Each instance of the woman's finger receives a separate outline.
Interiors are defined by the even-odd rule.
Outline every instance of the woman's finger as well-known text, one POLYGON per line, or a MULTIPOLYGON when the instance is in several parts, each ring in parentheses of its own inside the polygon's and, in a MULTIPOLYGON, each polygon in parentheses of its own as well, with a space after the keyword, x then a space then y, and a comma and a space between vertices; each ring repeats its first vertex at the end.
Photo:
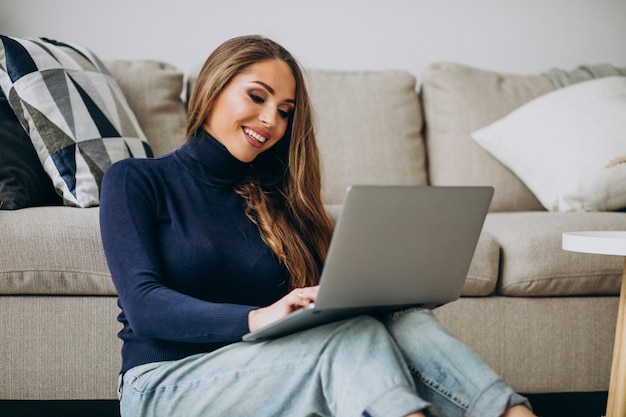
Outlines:
POLYGON ((313 302, 316 300, 318 292, 318 286, 313 286, 315 287, 308 287, 300 288, 296 289, 293 291, 299 299, 304 300, 308 303, 313 302))

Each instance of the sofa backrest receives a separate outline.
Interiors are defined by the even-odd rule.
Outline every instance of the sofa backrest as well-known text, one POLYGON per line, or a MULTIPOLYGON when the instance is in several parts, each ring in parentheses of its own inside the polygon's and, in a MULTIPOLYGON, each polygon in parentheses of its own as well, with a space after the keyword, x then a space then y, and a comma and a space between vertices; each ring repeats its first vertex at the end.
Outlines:
MULTIPOLYGON (((320 151, 323 182, 323 195, 326 206, 340 205, 347 186, 353 184, 388 185, 427 185, 426 160, 422 131, 423 127, 422 111, 416 91, 416 78, 406 71, 340 71, 309 69, 304 74, 314 113, 318 145, 320 151)), ((194 88, 199 67, 190 73, 187 85, 188 93, 194 88)))
POLYGON ((105 64, 123 92, 150 144, 155 156, 166 154, 180 147, 185 141, 186 108, 182 97, 184 82, 184 74, 173 66, 162 62, 143 60, 114 60, 105 62, 105 64))
POLYGON ((505 74, 452 63, 434 63, 423 72, 421 93, 426 129, 425 131, 430 183, 434 185, 490 185, 496 188, 490 211, 516 211, 543 210, 542 206, 530 190, 509 170, 475 143, 470 136, 473 131, 490 124, 525 103, 554 89, 553 85, 545 75, 525 75, 505 74))
MULTIPOLYGON (((328 205, 340 205, 346 187, 351 184, 452 185, 492 185, 496 190, 490 211, 544 210, 538 200, 516 176, 475 143, 470 136, 471 132, 489 124, 534 98, 553 90, 554 86, 546 76, 505 74, 452 63, 434 63, 423 72, 420 93, 416 93, 416 78, 406 71, 336 71, 309 69, 305 74, 316 118, 317 136, 322 161, 324 202, 328 205)), ((155 61, 128 61, 118 60, 105 63, 125 94, 156 156, 178 149, 185 141, 186 108, 182 96, 184 75, 173 66, 155 61)), ((193 89, 198 68, 187 77, 187 91, 193 89)))
POLYGON ((310 70, 307 75, 309 92, 316 117, 318 145, 322 162, 324 200, 326 204, 341 204, 347 185, 355 184, 374 184, 427 185, 425 150, 422 134, 422 112, 416 92, 416 78, 406 71, 338 71, 310 70))

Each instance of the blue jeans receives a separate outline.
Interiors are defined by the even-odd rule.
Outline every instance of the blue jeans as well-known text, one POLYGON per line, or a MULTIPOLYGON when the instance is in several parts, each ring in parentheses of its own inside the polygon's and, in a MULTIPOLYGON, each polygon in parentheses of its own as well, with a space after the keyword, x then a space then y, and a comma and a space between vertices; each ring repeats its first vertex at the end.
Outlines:
POLYGON ((177 361, 146 364, 128 370, 120 381, 120 404, 122 417, 193 416, 269 416, 401 417, 420 409, 432 415, 499 417, 509 405, 527 402, 501 380, 468 348, 452 337, 428 310, 407 310, 380 320, 365 316, 326 325, 275 340, 258 343, 236 343, 210 353, 191 356, 177 361))

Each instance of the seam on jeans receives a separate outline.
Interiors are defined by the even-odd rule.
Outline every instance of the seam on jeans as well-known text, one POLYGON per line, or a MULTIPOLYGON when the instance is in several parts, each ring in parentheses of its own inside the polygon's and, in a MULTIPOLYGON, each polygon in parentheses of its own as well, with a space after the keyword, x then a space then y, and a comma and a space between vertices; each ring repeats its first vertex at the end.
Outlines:
POLYGON ((452 392, 445 390, 442 385, 426 377, 420 372, 416 369, 410 366, 409 367, 410 371, 414 374, 426 385, 438 393, 454 403, 461 408, 466 412, 468 411, 470 404, 466 402, 462 399, 458 397, 452 392))

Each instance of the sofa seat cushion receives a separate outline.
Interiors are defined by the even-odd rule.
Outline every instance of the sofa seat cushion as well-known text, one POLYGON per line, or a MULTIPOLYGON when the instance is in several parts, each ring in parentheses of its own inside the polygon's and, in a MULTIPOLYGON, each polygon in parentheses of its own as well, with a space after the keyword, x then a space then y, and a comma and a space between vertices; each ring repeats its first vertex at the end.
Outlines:
POLYGON ((108 269, 102 248, 99 230, 99 208, 81 208, 59 207, 35 207, 12 211, 0 211, 0 228, 3 234, 0 252, 0 294, 110 295, 116 294, 108 269))
POLYGON ((617 295, 619 291, 624 260, 622 257, 571 252, 562 249, 562 233, 570 231, 599 230, 626 230, 626 213, 616 212, 579 212, 559 213, 537 212, 520 212, 516 213, 490 213, 485 221, 484 232, 490 234, 499 244, 501 248, 500 273, 497 293, 509 296, 563 296, 586 295, 617 295))
POLYGON ((487 296, 495 293, 497 285, 499 272, 500 247, 497 240, 488 233, 483 231, 480 236, 469 268, 467 276, 461 295, 464 296, 487 296))

